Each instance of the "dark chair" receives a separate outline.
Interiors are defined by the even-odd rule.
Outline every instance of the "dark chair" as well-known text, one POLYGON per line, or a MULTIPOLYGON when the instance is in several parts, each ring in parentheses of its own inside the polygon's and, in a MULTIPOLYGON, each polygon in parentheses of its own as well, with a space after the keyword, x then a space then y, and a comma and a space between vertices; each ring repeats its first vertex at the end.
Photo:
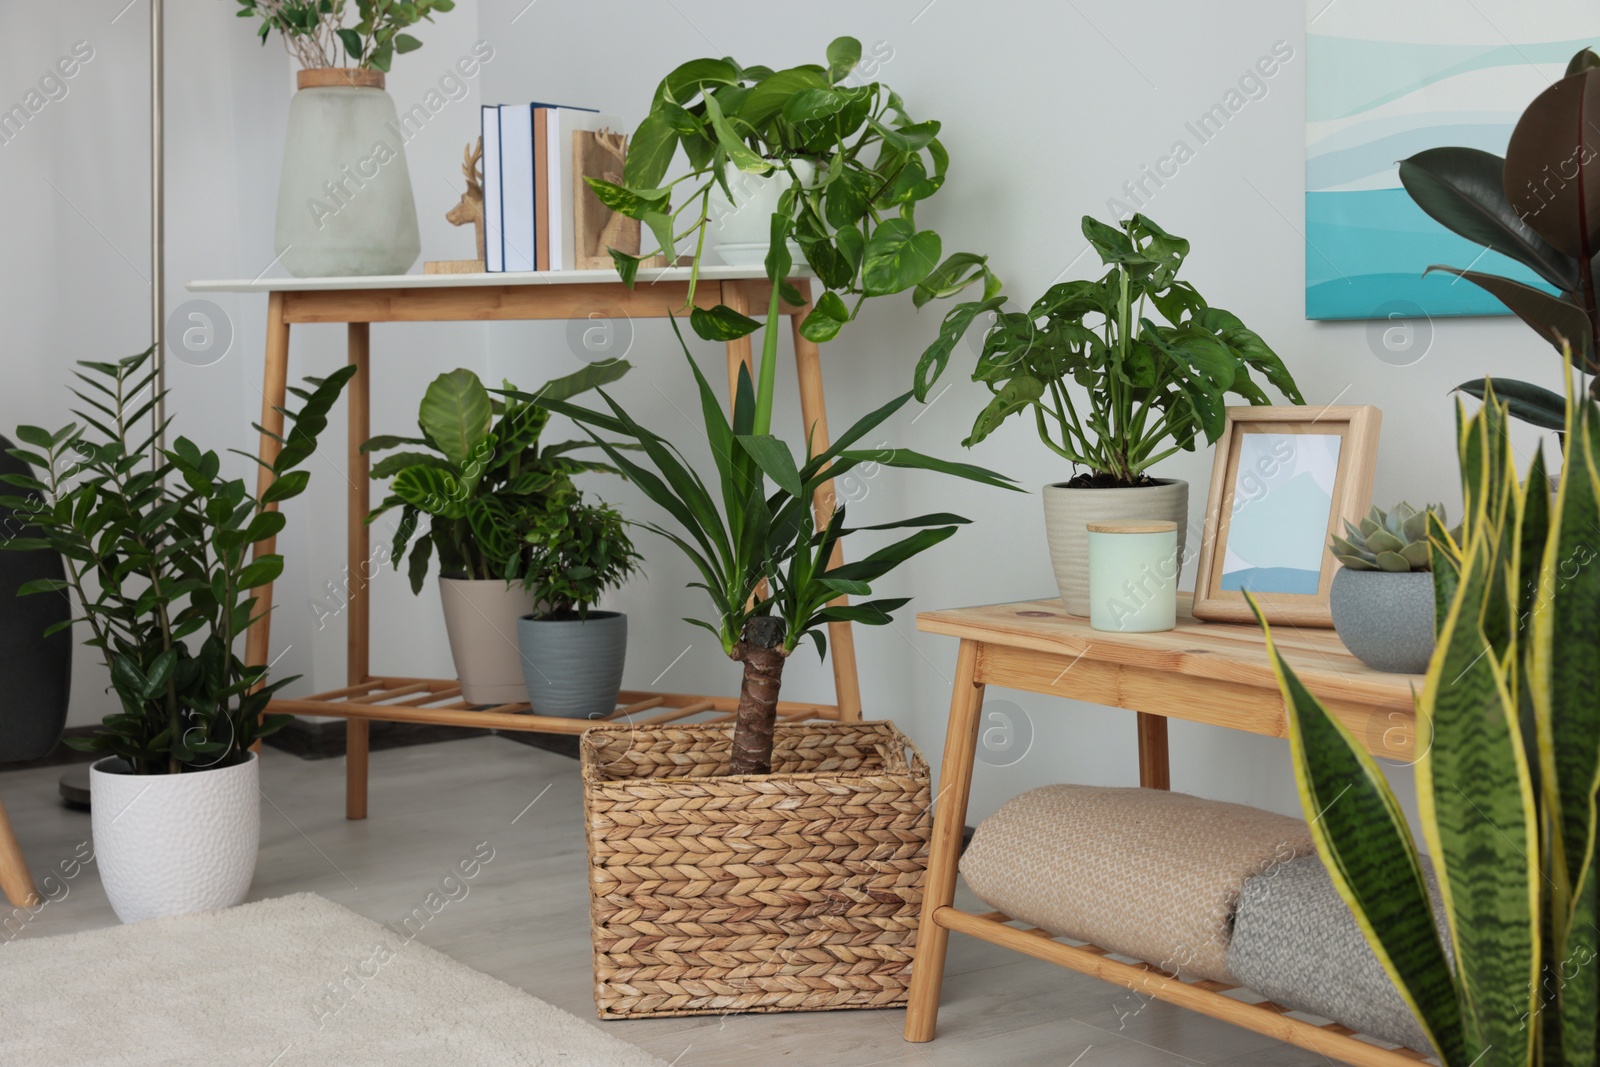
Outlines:
MULTIPOLYGON (((50 753, 59 742, 65 723, 70 692, 72 634, 67 627, 46 638, 42 635, 51 625, 71 617, 72 605, 66 594, 17 597, 17 588, 36 579, 64 577, 63 561, 53 550, 0 553, 0 763, 35 759, 50 753)), ((33 904, 38 898, 4 809, 0 803, 0 890, 15 907, 33 904)), ((28 511, 0 506, 0 538, 31 536, 28 511)), ((29 465, 8 454, 15 445, 0 435, 0 474, 34 474, 29 465)), ((17 487, 1 483, 0 496, 37 497, 17 487)))

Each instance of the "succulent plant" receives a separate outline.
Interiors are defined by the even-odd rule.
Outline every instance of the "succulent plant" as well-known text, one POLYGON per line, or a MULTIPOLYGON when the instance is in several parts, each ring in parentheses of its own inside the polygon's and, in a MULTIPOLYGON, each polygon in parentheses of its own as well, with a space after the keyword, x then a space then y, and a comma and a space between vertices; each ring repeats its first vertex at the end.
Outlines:
POLYGON ((1401 572, 1430 570, 1430 552, 1427 534, 1427 513, 1432 512, 1445 522, 1445 512, 1442 505, 1429 505, 1420 511, 1404 501, 1387 512, 1374 505, 1358 525, 1345 520, 1346 537, 1332 536, 1332 552, 1344 566, 1354 570, 1401 572))

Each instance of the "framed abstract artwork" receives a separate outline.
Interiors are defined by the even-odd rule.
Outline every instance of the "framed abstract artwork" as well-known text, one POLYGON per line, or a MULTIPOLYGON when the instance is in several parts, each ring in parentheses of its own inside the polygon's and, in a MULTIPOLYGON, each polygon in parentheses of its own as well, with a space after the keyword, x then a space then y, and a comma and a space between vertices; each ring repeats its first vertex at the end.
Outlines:
POLYGON ((1446 264, 1499 274, 1549 289, 1526 267, 1450 233, 1411 202, 1399 180, 1396 162, 1429 148, 1464 145, 1504 156, 1511 131, 1525 106, 1563 74, 1570 56, 1600 39, 1600 6, 1580 0, 1406 0, 1308 0, 1306 50, 1305 302, 1307 319, 1388 319, 1509 313, 1499 301, 1474 285, 1445 274, 1422 275, 1430 264, 1446 264))
POLYGON ((1332 626, 1329 596, 1337 562, 1328 549, 1331 534, 1342 530, 1344 520, 1358 521, 1369 509, 1381 413, 1375 406, 1228 407, 1226 427, 1216 449, 1195 585, 1193 612, 1198 619, 1248 621, 1253 618, 1243 593, 1251 592, 1270 621, 1321 627, 1332 626))

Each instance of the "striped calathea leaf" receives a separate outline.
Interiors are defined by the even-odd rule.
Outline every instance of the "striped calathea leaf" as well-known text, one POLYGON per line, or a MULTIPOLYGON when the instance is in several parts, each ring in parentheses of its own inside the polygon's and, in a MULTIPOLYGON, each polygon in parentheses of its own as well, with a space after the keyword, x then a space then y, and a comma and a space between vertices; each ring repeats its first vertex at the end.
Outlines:
POLYGON ((1414 839, 1381 770, 1354 734, 1303 685, 1267 636, 1287 708, 1297 784, 1324 864, 1379 960, 1419 1018, 1447 1067, 1510 1065, 1595 1067, 1600 1002, 1600 898, 1594 861, 1600 764, 1600 417, 1589 400, 1567 397, 1562 474, 1554 492, 1541 453, 1520 482, 1506 429, 1507 407, 1486 381, 1481 410, 1470 416, 1458 408, 1458 445, 1466 509, 1459 542, 1438 521, 1428 524, 1438 606, 1437 647, 1417 703, 1417 794, 1423 837, 1437 871, 1452 944, 1446 947, 1437 934, 1414 839))

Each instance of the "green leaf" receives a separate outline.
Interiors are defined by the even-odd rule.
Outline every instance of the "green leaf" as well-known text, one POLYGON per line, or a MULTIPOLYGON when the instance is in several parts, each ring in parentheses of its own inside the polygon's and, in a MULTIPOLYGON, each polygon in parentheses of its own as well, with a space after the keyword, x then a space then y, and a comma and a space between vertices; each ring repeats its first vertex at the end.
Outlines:
POLYGON ((1485 398, 1486 383, 1491 384, 1495 395, 1506 403, 1511 415, 1527 423, 1545 429, 1563 431, 1566 427, 1566 400, 1562 394, 1530 383, 1504 378, 1491 378, 1465 382, 1456 389, 1481 401, 1485 398))
POLYGON ((363 41, 361 35, 351 28, 341 28, 336 31, 337 35, 345 47, 347 54, 359 63, 363 55, 363 41))
POLYGON ((656 189, 661 183, 677 149, 679 132, 673 128, 667 116, 659 111, 653 111, 640 122, 629 143, 623 173, 623 185, 633 189, 656 189))
POLYGON ((724 342, 747 336, 762 327, 761 323, 721 303, 710 309, 696 307, 691 310, 691 326, 699 336, 706 340, 724 342))
POLYGON ((838 459, 849 461, 852 466, 857 463, 867 462, 900 468, 929 470, 996 487, 1023 491, 1009 477, 976 465, 937 459, 912 450, 900 448, 869 450, 848 450, 838 453, 838 459))
POLYGON ((734 130, 714 97, 706 95, 705 102, 707 115, 719 143, 737 169, 744 172, 756 174, 767 174, 773 169, 771 164, 749 148, 734 130))
POLYGON ((1441 271, 1471 281, 1495 297, 1560 352, 1567 343, 1576 357, 1587 358, 1594 349, 1594 340, 1589 319, 1582 309, 1568 301, 1527 285, 1497 276, 1440 265, 1432 265, 1425 272, 1441 271))
POLYGON ((493 415, 489 394, 476 374, 469 370, 459 368, 435 378, 426 391, 419 409, 419 421, 426 433, 448 460, 460 471, 488 440, 493 415))
POLYGON ((828 45, 826 52, 828 63, 828 77, 831 82, 837 82, 845 78, 860 61, 862 48, 859 40, 852 37, 844 36, 837 38, 828 45))
POLYGON ((851 97, 837 89, 806 89, 788 98, 783 105, 782 114, 786 120, 797 125, 817 123, 838 113, 850 102, 851 97))
POLYGON ((794 497, 801 498, 805 496, 799 471, 788 445, 777 437, 770 435, 741 435, 736 438, 742 447, 757 463, 765 474, 780 488, 794 497))
POLYGON ((680 105, 685 105, 708 85, 734 85, 739 81, 739 71, 731 61, 715 59, 696 59, 683 64, 670 73, 659 85, 656 95, 656 103, 662 100, 669 100, 680 105))
POLYGON ((395 51, 400 54, 406 54, 422 47, 423 42, 417 38, 407 34, 402 33, 396 35, 393 40, 395 51))
POLYGON ((1020 374, 1011 378, 994 396, 977 418, 970 434, 963 442, 963 447, 972 447, 994 432, 1009 417, 1032 406, 1045 394, 1045 384, 1037 378, 1026 374, 1020 374))
POLYGON ((862 279, 864 291, 870 296, 886 295, 910 288, 925 278, 938 266, 942 245, 938 234, 930 230, 916 232, 912 223, 904 219, 887 219, 875 229, 866 244, 862 279))
POLYGON ((739 118, 753 127, 760 127, 780 112, 790 96, 807 89, 825 89, 831 86, 825 72, 820 66, 802 66, 775 72, 759 81, 751 90, 739 111, 739 118))
POLYGON ((408 579, 414 595, 419 595, 428 573, 430 557, 434 546, 431 536, 425 534, 417 539, 411 550, 411 554, 408 563, 408 579))
POLYGON ((1404 815, 1387 784, 1383 772, 1342 723, 1329 714, 1299 680, 1276 646, 1272 634, 1252 595, 1245 595, 1261 626, 1288 713, 1290 745, 1301 804, 1319 854, 1341 898, 1348 905, 1369 945, 1447 1065, 1467 1064, 1471 1058, 1462 1027, 1462 1006, 1451 967, 1434 923, 1431 902, 1404 815))
POLYGON ((1513 207, 1505 193, 1505 159, 1475 148, 1443 147, 1426 150, 1398 163, 1398 174, 1409 196, 1428 215, 1459 236, 1499 252, 1529 267, 1553 286, 1570 292, 1579 288, 1578 262, 1549 244, 1513 207))
POLYGON ((595 193, 604 206, 631 218, 642 219, 646 213, 657 212, 667 203, 670 193, 665 189, 645 189, 630 187, 626 188, 594 177, 585 176, 584 180, 595 193))
POLYGON ((944 370, 957 342, 963 337, 973 321, 981 314, 999 311, 1006 302, 1004 297, 996 296, 984 300, 958 304, 945 314, 937 339, 922 353, 915 371, 915 397, 922 402, 926 402, 927 395, 944 370))
POLYGON ((622 281, 629 289, 633 288, 642 257, 617 250, 609 247, 607 250, 622 281))
POLYGON ((913 305, 919 308, 932 300, 953 296, 987 274, 987 257, 971 253, 960 252, 951 255, 917 285, 913 295, 913 305))
POLYGON ((262 495, 261 502, 265 504, 289 499, 303 492, 310 481, 310 472, 305 470, 289 471, 275 478, 272 483, 262 495))

